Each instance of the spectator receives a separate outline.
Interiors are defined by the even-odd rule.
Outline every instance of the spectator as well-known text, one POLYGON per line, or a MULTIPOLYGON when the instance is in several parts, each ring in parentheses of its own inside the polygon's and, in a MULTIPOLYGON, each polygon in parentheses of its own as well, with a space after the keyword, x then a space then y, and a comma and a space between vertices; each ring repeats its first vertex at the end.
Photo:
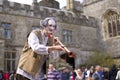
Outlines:
POLYGON ((3 72, 4 71, 0 70, 0 80, 3 80, 3 72))
POLYGON ((119 69, 116 76, 116 80, 120 80, 120 66, 119 64, 119 69))
POLYGON ((69 70, 65 67, 63 67, 61 71, 61 80, 69 80, 70 78, 70 74, 69 70))
POLYGON ((81 69, 83 74, 83 80, 86 80, 87 70, 87 69, 84 65, 81 69))
POLYGON ((7 70, 4 74, 4 80, 9 80, 9 74, 7 70))
POLYGON ((49 64, 49 67, 47 75, 47 80, 60 80, 60 75, 59 71, 55 69, 53 64, 49 64))
POLYGON ((16 80, 16 73, 15 72, 11 72, 13 73, 9 76, 9 80, 16 80))
POLYGON ((92 76, 93 80, 101 80, 101 78, 99 72, 101 70, 101 66, 99 65, 98 64, 95 68, 95 71, 92 76))
POLYGON ((104 66, 103 73, 103 78, 104 80, 108 80, 109 76, 109 68, 105 67, 104 66))
POLYGON ((77 75, 75 71, 73 69, 70 74, 70 80, 75 80, 77 75))
POLYGON ((118 69, 117 69, 116 65, 112 65, 112 66, 109 72, 109 80, 115 80, 117 73, 118 69))
POLYGON ((77 77, 76 75, 76 80, 82 80, 83 79, 83 75, 81 69, 77 69, 76 71, 77 77))

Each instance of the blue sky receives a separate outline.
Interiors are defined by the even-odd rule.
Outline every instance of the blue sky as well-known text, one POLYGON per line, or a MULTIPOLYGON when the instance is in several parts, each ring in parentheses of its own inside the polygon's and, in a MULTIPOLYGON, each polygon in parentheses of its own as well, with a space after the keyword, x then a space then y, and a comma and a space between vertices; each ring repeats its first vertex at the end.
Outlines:
MULTIPOLYGON (((27 4, 31 4, 33 0, 9 0, 9 1, 21 3, 27 4)), ((68 0, 55 0, 58 1, 60 3, 60 7, 62 7, 66 5, 66 1, 68 0)), ((78 1, 83 2, 83 0, 75 0, 78 1)), ((40 1, 42 0, 37 0, 40 1)))

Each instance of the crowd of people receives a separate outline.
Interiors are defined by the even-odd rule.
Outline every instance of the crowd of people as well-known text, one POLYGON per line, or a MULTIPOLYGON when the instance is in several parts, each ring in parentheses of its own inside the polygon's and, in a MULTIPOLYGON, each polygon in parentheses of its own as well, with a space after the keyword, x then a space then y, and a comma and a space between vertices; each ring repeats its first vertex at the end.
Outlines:
MULTIPOLYGON (((99 65, 94 66, 87 67, 83 66, 83 67, 73 70, 70 70, 65 67, 62 69, 61 70, 57 70, 53 67, 54 68, 52 72, 52 70, 48 72, 47 76, 47 80, 120 80, 120 71, 119 67, 115 66, 117 65, 113 65, 110 67, 103 67, 99 65), (56 74, 54 74, 54 70, 57 71, 58 71, 57 73, 57 77, 56 74)), ((51 64, 52 66, 54 65, 52 64, 51 64)))
MULTIPOLYGON (((66 67, 65 66, 60 69, 58 69, 53 65, 55 64, 50 63, 48 69, 48 70, 45 76, 45 79, 42 80, 119 80, 120 80, 120 71, 119 67, 120 69, 119 65, 118 68, 116 65, 112 65, 111 68, 105 67, 103 67, 99 65, 87 67, 83 66, 77 69, 69 69, 66 67)), ((17 80, 16 75, 16 73, 14 72, 3 72, 1 69, 0 74, 0 80, 17 80)), ((42 79, 37 78, 39 79, 35 79, 37 80, 41 80, 42 79)))
POLYGON ((16 77, 16 72, 14 71, 9 72, 7 71, 0 70, 0 80, 17 80, 16 77))

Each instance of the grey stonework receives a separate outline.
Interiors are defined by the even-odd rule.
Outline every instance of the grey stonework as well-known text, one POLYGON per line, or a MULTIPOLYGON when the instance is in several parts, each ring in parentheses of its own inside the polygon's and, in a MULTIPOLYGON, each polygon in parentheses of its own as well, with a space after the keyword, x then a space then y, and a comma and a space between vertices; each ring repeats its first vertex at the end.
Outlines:
POLYGON ((4 40, 0 39, 0 70, 4 70, 4 40))
POLYGON ((113 1, 115 0, 84 0, 83 4, 84 8, 84 14, 88 16, 92 16, 97 18, 101 18, 103 14, 104 14, 106 10, 111 9, 115 9, 119 10, 120 5, 120 1, 119 0, 113 1))
POLYGON ((59 9, 59 2, 54 0, 43 0, 39 2, 39 6, 43 6, 53 8, 59 9))
POLYGON ((9 2, 7 1, 2 3, 1 1, 0 11, 3 13, 18 15, 26 16, 31 17, 43 18, 45 17, 52 16, 57 17, 60 22, 64 22, 74 24, 83 25, 96 27, 97 26, 96 23, 96 19, 92 17, 82 15, 78 16, 75 16, 75 13, 74 13, 70 11, 65 11, 58 9, 51 8, 40 6, 32 6, 24 4, 17 3, 13 2, 9 2), (88 24, 90 25, 85 25, 88 24))
POLYGON ((4 47, 5 43, 4 36, 4 29, 0 28, 0 70, 4 70, 4 47))
POLYGON ((116 57, 120 55, 120 42, 119 44, 120 40, 120 37, 118 36, 113 38, 107 39, 105 39, 106 34, 107 33, 103 31, 104 27, 102 24, 103 24, 103 17, 105 13, 106 12, 110 10, 111 10, 115 11, 119 16, 120 12, 119 13, 120 9, 120 0, 115 0, 117 1, 111 0, 84 0, 83 4, 84 8, 84 15, 89 16, 91 16, 97 18, 99 21, 98 25, 99 25, 98 29, 96 30, 98 31, 97 34, 99 42, 99 49, 100 51, 108 53, 113 56, 117 56, 116 57))
POLYGON ((4 29, 0 27, 0 70, 4 70, 4 48, 5 46, 4 47, 5 43, 4 37, 5 39, 4 33, 4 29))

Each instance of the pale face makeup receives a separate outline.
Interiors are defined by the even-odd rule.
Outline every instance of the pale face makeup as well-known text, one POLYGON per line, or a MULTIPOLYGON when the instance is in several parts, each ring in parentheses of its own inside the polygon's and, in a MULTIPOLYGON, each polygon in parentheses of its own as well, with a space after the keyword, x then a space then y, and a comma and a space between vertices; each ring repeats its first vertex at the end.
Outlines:
POLYGON ((54 34, 56 25, 55 21, 51 19, 51 20, 48 21, 48 24, 46 28, 45 26, 45 29, 48 36, 49 34, 52 35, 54 34))

